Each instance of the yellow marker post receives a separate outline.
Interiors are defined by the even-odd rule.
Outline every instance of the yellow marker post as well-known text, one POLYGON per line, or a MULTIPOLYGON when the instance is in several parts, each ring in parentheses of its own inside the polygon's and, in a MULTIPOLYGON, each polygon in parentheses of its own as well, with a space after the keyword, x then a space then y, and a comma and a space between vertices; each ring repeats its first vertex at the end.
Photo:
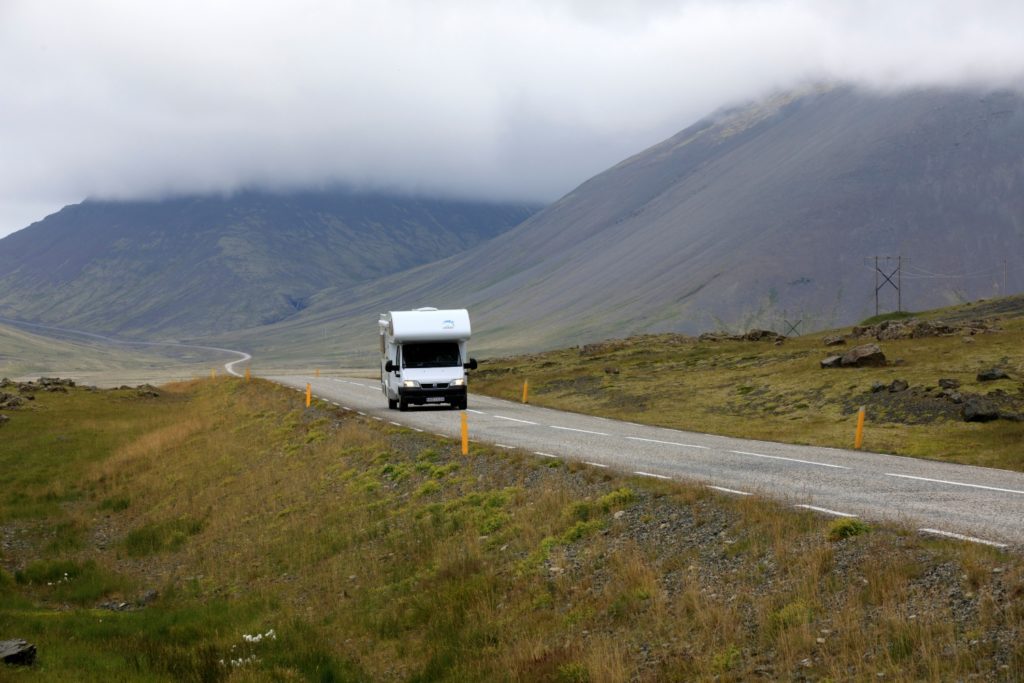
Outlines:
POLYGON ((319 368, 316 368, 315 371, 315 377, 320 377, 320 372, 319 368))
POLYGON ((214 368, 215 369, 211 369, 210 377, 211 379, 215 379, 216 377, 216 369, 214 368))
POLYGON ((528 380, 524 380, 523 386, 522 401, 524 404, 528 403, 528 380))
POLYGON ((865 407, 863 406, 859 408, 855 438, 855 449, 861 449, 863 438, 863 430, 865 419, 865 407))
POLYGON ((248 382, 251 378, 251 374, 250 369, 247 365, 245 372, 245 380, 248 382))
POLYGON ((311 405, 311 384, 307 383, 306 387, 305 402, 306 407, 309 408, 311 405))
POLYGON ((469 444, 468 433, 468 418, 466 412, 461 412, 461 443, 462 455, 468 455, 468 448, 469 444))

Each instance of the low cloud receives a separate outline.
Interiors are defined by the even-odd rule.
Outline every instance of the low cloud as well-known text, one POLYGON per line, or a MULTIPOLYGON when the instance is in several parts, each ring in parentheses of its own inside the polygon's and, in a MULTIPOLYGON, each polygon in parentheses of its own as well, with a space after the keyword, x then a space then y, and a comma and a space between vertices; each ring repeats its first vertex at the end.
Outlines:
POLYGON ((177 2, 0 0, 0 150, 0 236, 42 216, 28 212, 92 197, 135 198, 194 192, 224 192, 255 186, 283 189, 340 183, 469 197, 550 201, 615 162, 678 131, 715 108, 809 81, 844 80, 883 89, 964 84, 1017 87, 1024 71, 1024 5, 1018 2, 929 0, 753 0, 616 2, 611 0, 437 0, 250 2, 183 0, 177 2))

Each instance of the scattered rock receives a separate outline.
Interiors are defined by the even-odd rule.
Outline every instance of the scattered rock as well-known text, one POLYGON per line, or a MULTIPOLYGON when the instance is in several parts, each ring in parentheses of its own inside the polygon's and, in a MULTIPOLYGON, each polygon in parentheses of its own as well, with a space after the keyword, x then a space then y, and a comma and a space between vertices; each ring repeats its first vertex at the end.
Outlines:
POLYGON ((878 381, 874 381, 871 387, 871 393, 878 393, 886 389, 886 385, 883 383, 878 381))
POLYGON ((891 393, 896 393, 900 392, 905 391, 909 388, 909 384, 907 381, 900 379, 894 379, 889 385, 887 390, 891 393))
POLYGON ((938 386, 943 389, 957 389, 961 386, 959 380, 942 378, 938 380, 938 386))
POLYGON ((1001 379, 1009 379, 1009 375, 1003 370, 996 368, 992 368, 978 373, 977 376, 977 381, 981 382, 986 381, 993 381, 1001 379))
POLYGON ((986 398, 978 397, 969 397, 963 402, 961 413, 964 421, 971 422, 986 422, 995 420, 1000 417, 999 411, 996 405, 986 398))
POLYGON ((0 414, 0 426, 2 426, 8 422, 9 422, 10 418, 8 416, 0 414))
POLYGON ((828 336, 823 339, 823 343, 825 346, 846 345, 846 339, 841 336, 828 336))
POLYGON ((877 344, 867 344, 853 347, 841 357, 840 365, 843 367, 885 366, 886 361, 885 355, 877 344))
POLYGON ((757 329, 752 329, 739 337, 739 339, 746 341, 777 341, 785 339, 785 336, 769 330, 757 329))
POLYGON ((159 596, 158 590, 150 589, 146 591, 138 598, 137 603, 141 608, 148 605, 155 601, 159 596))
POLYGON ((6 393, 0 393, 0 409, 14 409, 24 404, 25 399, 20 396, 6 393))
POLYGON ((610 367, 610 366, 604 368, 604 372, 607 374, 616 375, 618 375, 620 372, 619 368, 615 367, 610 367))
POLYGON ((820 361, 820 368, 836 368, 841 367, 842 356, 837 355, 833 355, 826 358, 820 361))
POLYGON ((36 656, 36 647, 24 640, 20 639, 0 640, 0 659, 4 664, 15 665, 30 666, 34 663, 36 656))
POLYGON ((51 387, 62 387, 66 388, 71 387, 75 387, 75 382, 71 379, 64 379, 56 377, 40 377, 37 384, 45 389, 51 387))
POLYGON ((5 377, 3 377, 0 381, 0 388, 5 388, 14 384, 9 378, 5 377))

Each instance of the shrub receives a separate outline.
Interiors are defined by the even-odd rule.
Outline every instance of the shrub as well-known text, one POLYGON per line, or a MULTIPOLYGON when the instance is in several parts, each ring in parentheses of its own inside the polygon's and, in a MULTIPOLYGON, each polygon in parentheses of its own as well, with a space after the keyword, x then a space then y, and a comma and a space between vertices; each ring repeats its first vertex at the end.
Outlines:
POLYGON ((867 524, 860 520, 855 518, 842 518, 835 521, 830 525, 828 535, 829 540, 834 542, 868 532, 870 528, 867 524))

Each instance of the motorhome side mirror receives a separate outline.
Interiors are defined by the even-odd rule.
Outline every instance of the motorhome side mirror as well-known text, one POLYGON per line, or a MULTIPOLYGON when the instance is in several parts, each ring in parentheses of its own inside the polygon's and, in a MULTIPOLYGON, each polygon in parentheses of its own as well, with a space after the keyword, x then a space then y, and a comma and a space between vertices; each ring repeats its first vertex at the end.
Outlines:
POLYGON ((464 368, 469 370, 473 370, 477 369, 478 365, 477 360, 473 358, 470 358, 468 363, 464 364, 464 368))
POLYGON ((386 361, 386 362, 384 367, 386 372, 390 373, 391 372, 395 371, 397 369, 393 362, 390 360, 386 361))

